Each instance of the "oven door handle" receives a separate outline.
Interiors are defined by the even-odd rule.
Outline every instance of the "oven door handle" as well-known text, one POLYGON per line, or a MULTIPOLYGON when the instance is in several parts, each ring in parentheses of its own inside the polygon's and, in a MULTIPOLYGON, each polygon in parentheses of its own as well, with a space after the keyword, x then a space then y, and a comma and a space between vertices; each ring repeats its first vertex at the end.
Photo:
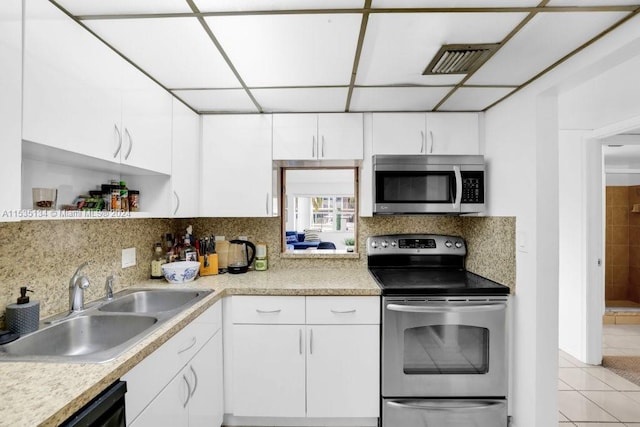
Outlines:
POLYGON ((497 311, 506 309, 506 303, 485 303, 483 304, 467 304, 463 305, 443 304, 437 304, 420 306, 412 305, 390 304, 386 305, 387 310, 400 312, 419 313, 465 312, 490 311, 497 311))
POLYGON ((456 184, 456 191, 455 200, 453 206, 454 211, 459 211, 461 207, 462 191, 462 179, 460 167, 456 165, 453 168, 455 176, 456 184))
POLYGON ((490 409, 494 406, 500 404, 499 402, 487 401, 472 401, 467 404, 463 404, 452 406, 447 406, 448 402, 438 402, 418 403, 414 401, 405 403, 391 401, 385 402, 388 406, 406 409, 413 409, 434 411, 449 412, 471 411, 473 412, 490 409))

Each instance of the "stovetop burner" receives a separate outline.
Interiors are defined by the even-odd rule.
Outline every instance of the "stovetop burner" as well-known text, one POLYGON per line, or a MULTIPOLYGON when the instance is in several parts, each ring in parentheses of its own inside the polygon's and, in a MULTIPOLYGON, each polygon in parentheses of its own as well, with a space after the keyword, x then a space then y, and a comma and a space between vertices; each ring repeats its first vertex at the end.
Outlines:
POLYGON ((509 295, 510 289, 505 286, 465 270, 466 244, 462 238, 453 236, 418 234, 398 234, 396 235, 372 236, 367 239, 367 249, 369 270, 381 288, 384 295, 509 295))

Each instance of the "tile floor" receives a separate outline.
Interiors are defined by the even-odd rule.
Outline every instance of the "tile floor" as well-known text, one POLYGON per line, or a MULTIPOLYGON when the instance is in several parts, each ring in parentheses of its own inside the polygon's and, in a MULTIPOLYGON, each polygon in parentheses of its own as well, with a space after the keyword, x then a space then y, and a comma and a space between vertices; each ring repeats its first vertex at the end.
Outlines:
MULTIPOLYGON (((559 361, 559 427, 640 427, 640 387, 624 379, 603 367, 584 364, 560 350, 559 361)), ((603 350, 604 355, 640 355, 640 325, 604 325, 603 350)))

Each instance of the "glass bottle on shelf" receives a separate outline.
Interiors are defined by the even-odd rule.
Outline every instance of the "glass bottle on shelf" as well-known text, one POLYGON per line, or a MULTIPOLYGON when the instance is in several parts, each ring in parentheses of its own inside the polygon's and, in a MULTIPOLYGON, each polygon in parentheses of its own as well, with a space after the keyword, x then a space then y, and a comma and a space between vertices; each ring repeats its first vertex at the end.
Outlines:
POLYGON ((151 279, 161 279, 164 277, 162 271, 162 266, 165 262, 165 258, 162 247, 161 243, 156 243, 154 249, 154 253, 153 258, 151 262, 151 279))

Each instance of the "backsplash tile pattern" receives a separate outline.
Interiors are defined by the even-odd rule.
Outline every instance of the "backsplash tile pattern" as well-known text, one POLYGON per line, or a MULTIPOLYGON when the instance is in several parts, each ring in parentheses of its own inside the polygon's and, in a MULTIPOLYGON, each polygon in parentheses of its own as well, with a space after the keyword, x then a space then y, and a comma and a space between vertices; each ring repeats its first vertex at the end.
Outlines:
POLYGON ((253 242, 266 242, 268 249, 269 269, 349 269, 366 267, 365 240, 370 235, 401 233, 426 233, 460 235, 469 242, 468 269, 515 289, 515 218, 485 217, 470 217, 392 216, 387 217, 360 218, 358 234, 359 257, 326 259, 293 259, 280 257, 280 218, 205 218, 183 219, 118 219, 31 221, 12 223, 0 223, 0 239, 3 249, 0 254, 0 328, 4 315, 4 306, 15 302, 21 286, 27 286, 36 292, 30 296, 41 302, 41 318, 68 310, 68 283, 78 265, 85 261, 94 261, 85 271, 92 284, 84 293, 87 302, 103 297, 106 277, 114 272, 117 276, 115 291, 121 290, 149 277, 153 245, 167 232, 182 233, 188 225, 192 225, 196 236, 223 235, 228 239, 246 236, 253 242), (137 247, 137 266, 121 269, 121 249, 137 247))

